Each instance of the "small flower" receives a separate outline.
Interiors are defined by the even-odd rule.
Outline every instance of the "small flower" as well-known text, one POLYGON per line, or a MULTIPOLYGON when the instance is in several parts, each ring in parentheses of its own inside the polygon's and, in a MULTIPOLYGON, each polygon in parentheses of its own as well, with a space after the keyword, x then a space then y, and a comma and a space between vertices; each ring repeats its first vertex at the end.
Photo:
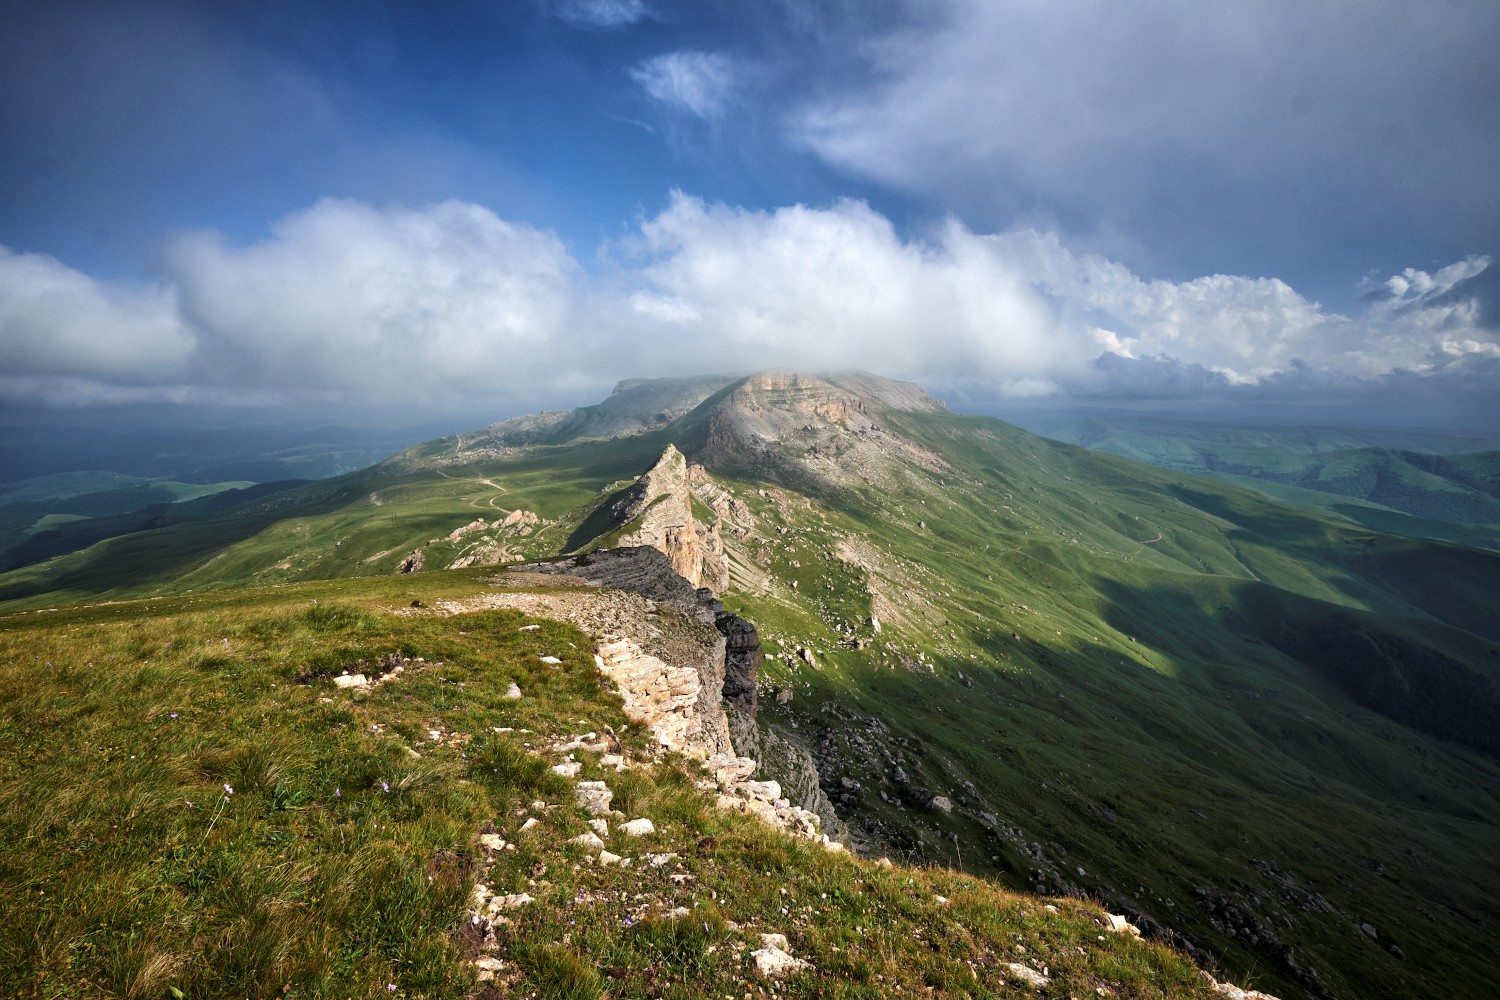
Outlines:
POLYGON ((387 988, 388 992, 396 992, 397 988, 396 984, 392 983, 388 983, 387 988))
POLYGON ((383 792, 389 792, 389 786, 387 782, 382 780, 380 783, 381 788, 383 792))
POLYGON ((227 797, 233 794, 234 791, 231 785, 226 782, 223 786, 225 792, 225 796, 227 797))
POLYGON ((341 798, 341 789, 337 788, 335 790, 335 798, 341 798))
POLYGON ((172 712, 169 717, 174 720, 178 718, 178 712, 172 712))

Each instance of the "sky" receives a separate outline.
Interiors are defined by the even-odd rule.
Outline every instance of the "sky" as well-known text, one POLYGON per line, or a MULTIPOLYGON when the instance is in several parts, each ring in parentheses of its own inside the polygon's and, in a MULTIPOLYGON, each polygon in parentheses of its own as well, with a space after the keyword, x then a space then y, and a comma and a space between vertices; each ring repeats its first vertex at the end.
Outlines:
POLYGON ((1211 4, 1157 0, 447 0, 443 3, 86 2, 0 3, 0 414, 114 415, 123 407, 244 421, 339 417, 415 423, 445 413, 485 420, 599 399, 618 378, 778 368, 861 369, 917 380, 966 410, 1029 402, 1201 406, 1452 427, 1500 428, 1500 4, 1487 0, 1252 0, 1211 4))

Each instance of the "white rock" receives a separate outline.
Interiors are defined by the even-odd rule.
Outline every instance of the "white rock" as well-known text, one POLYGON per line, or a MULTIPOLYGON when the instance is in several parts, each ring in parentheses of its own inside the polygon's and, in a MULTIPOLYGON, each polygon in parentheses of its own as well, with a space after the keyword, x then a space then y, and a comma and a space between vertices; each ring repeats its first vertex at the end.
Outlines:
POLYGON ((540 624, 531 624, 529 625, 520 627, 518 630, 523 632, 536 630, 540 628, 540 624))
POLYGON ((617 864, 623 860, 621 856, 613 853, 607 850, 601 850, 598 855, 597 859, 601 865, 610 865, 617 864))
POLYGON ((540 657, 540 661, 545 664, 552 665, 559 665, 562 661, 558 657, 547 655, 540 657))
POLYGON ((498 972, 504 968, 503 962, 491 956, 482 956, 474 960, 472 964, 476 970, 476 980, 480 982, 487 982, 493 980, 498 972))
POLYGON ((622 824, 618 827, 619 831, 631 836, 643 836, 655 832, 655 826, 649 818, 638 818, 622 824))
POLYGON ((1036 988, 1046 987, 1050 981, 1049 977, 1021 963, 1008 963, 1008 970, 1012 976, 1036 988))
POLYGON ((647 862, 653 867, 659 868, 664 866, 680 856, 674 852, 669 853, 654 853, 645 855, 647 862))
POLYGON ((578 804, 596 815, 602 815, 610 812, 610 804, 613 794, 604 781, 580 781, 577 786, 575 794, 578 804))
POLYGON ((589 821, 588 824, 595 833, 602 837, 607 837, 609 834, 608 822, 600 817, 589 821))
POLYGON ((1115 933, 1127 934, 1137 938, 1141 937, 1141 931, 1122 915, 1111 914, 1105 913, 1106 929, 1115 933))
POLYGON ((539 825, 539 822, 534 816, 526 820, 519 829, 519 832, 526 832, 534 827, 539 825))
POLYGON ((522 696, 522 692, 516 683, 512 680, 509 684, 507 689, 501 697, 506 700, 519 700, 522 696))
POLYGON ((369 683, 367 678, 363 673, 350 675, 348 674, 341 675, 333 678, 335 686, 339 688, 346 688, 361 687, 365 686, 369 683))
POLYGON ((810 963, 792 956, 786 951, 787 943, 785 936, 780 934, 761 934, 762 947, 752 952, 759 975, 770 977, 777 977, 808 967, 810 963))
POLYGON ((504 849, 505 845, 505 841, 497 834, 482 834, 479 839, 481 847, 496 851, 504 849))
POLYGON ((576 761, 568 761, 554 766, 551 769, 556 773, 565 777, 573 777, 580 773, 582 766, 580 762, 576 761))
POLYGON ((604 841, 595 833, 590 831, 569 839, 568 843, 580 845, 591 850, 602 850, 604 846, 604 841))
POLYGON ((533 897, 525 893, 492 897, 488 903, 488 911, 494 913, 501 910, 516 909, 533 901, 533 897))

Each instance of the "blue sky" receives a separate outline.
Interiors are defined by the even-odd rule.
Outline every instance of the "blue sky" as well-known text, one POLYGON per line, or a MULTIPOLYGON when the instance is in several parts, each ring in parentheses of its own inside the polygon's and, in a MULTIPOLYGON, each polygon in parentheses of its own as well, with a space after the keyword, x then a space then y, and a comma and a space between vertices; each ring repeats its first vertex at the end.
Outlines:
POLYGON ((1500 6, 1480 0, 1418 6, 1374 0, 1229 3, 1107 2, 518 0, 432 4, 60 2, 0 7, 0 406, 229 405, 257 414, 367 409, 402 392, 418 407, 509 414, 545 403, 590 401, 619 377, 775 366, 860 367, 921 380, 959 400, 1224 400, 1266 409, 1311 395, 1387 412, 1444 401, 1457 423, 1496 418, 1500 277, 1489 265, 1500 244, 1500 6))

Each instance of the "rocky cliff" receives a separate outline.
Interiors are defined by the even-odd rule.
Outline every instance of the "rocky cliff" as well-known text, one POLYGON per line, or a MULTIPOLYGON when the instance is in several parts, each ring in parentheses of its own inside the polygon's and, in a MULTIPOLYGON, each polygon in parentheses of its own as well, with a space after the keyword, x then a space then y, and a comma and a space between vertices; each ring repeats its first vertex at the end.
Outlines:
POLYGON ((675 446, 668 445, 657 463, 649 470, 613 504, 612 521, 626 528, 615 543, 620 547, 645 546, 659 550, 666 556, 673 570, 694 587, 707 587, 719 593, 728 586, 728 563, 717 521, 705 526, 694 517, 688 462, 675 446))

